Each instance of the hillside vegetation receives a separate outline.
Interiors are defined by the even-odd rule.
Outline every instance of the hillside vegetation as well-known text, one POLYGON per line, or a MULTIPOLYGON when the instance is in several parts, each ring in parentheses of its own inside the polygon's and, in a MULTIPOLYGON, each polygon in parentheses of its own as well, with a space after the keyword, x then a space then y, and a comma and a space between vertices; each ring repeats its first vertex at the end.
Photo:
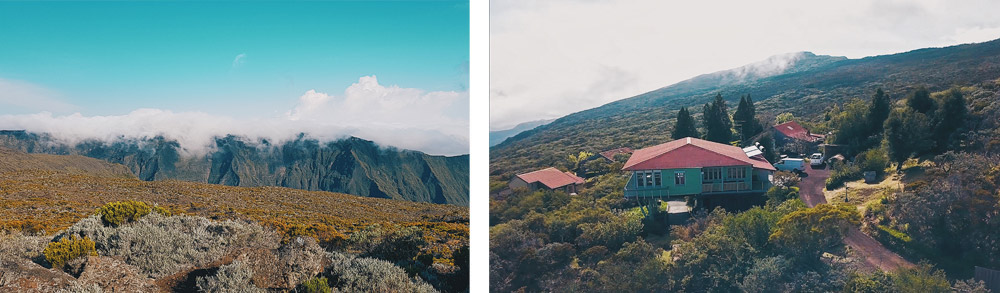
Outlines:
MULTIPOLYGON (((314 251, 315 259, 331 258, 333 260, 363 266, 353 273, 368 276, 366 270, 374 270, 374 278, 390 271, 386 277, 402 285, 417 280, 413 288, 460 292, 461 276, 467 273, 469 225, 468 209, 454 206, 348 195, 279 187, 236 187, 176 180, 140 181, 122 166, 80 156, 26 154, 18 151, 0 150, 0 234, 4 243, 0 258, 5 261, 4 269, 13 269, 19 273, 7 272, 0 285, 9 286, 16 280, 28 280, 18 286, 29 286, 35 279, 65 280, 47 288, 55 290, 72 284, 102 287, 112 286, 98 281, 77 282, 38 265, 55 265, 57 271, 64 262, 41 262, 43 244, 51 239, 54 244, 73 235, 96 242, 96 257, 83 257, 89 254, 62 253, 64 260, 81 257, 87 263, 81 276, 79 269, 67 271, 72 278, 110 273, 123 263, 136 267, 127 271, 137 276, 139 287, 127 287, 126 291, 158 291, 158 288, 186 291, 197 285, 231 287, 212 282, 224 282, 230 275, 216 275, 216 280, 195 280, 217 272, 232 270, 232 274, 251 276, 258 288, 293 288, 313 276, 322 277, 323 266, 318 263, 303 276, 289 279, 281 265, 268 271, 260 271, 275 264, 275 258, 287 263, 288 268, 299 268, 293 252, 282 250, 312 240, 312 250, 326 251, 327 255, 314 251), (248 227, 248 231, 265 236, 239 237, 240 229, 225 226, 248 227), (238 246, 240 239, 255 239, 259 242, 238 246), (201 239, 200 229, 217 240, 201 239), (202 248, 180 248, 180 245, 203 245, 202 248), (246 249, 261 252, 245 257, 246 249), (177 231, 155 231, 177 226, 177 231), (229 228, 212 228, 216 222, 229 228), (274 278, 285 281, 267 281, 257 279, 274 278), (143 249, 161 249, 154 253, 143 249), (247 266, 257 271, 247 272, 247 266)), ((380 282, 367 277, 351 277, 350 281, 339 276, 348 272, 326 276, 331 287, 364 288, 364 282, 380 282)))
POLYGON ((467 155, 449 157, 428 155, 420 152, 381 147, 372 142, 357 138, 350 138, 324 143, 302 136, 279 144, 264 140, 255 141, 235 136, 217 138, 211 152, 201 155, 185 155, 178 142, 161 137, 135 140, 120 140, 113 142, 90 140, 71 145, 60 142, 48 134, 17 131, 0 131, 0 145, 30 153, 38 153, 86 156, 124 165, 140 179, 148 181, 173 179, 245 187, 276 186, 318 191, 338 192, 373 197, 467 206, 469 195, 469 163, 467 155))
POLYGON ((696 135, 722 143, 746 144, 758 141, 767 148, 795 155, 808 152, 801 142, 771 147, 772 139, 752 123, 734 123, 754 119, 766 127, 785 121, 797 121, 835 145, 845 159, 814 168, 830 168, 829 175, 817 169, 807 176, 819 176, 799 190, 799 176, 784 171, 774 175, 774 187, 762 195, 735 195, 740 201, 767 202, 754 207, 721 204, 719 209, 697 211, 691 220, 667 226, 664 204, 624 200, 622 192, 629 175, 620 170, 620 162, 583 169, 588 183, 576 196, 559 192, 515 190, 491 200, 491 284, 499 291, 539 292, 565 290, 609 292, 987 292, 984 283, 971 279, 973 267, 1000 268, 997 232, 1000 227, 1000 77, 1000 41, 833 62, 789 73, 715 87, 713 101, 706 100, 702 111, 681 111, 676 123, 668 111, 696 97, 658 98, 639 96, 568 116, 502 144, 491 151, 491 191, 502 190, 510 174, 547 165, 566 166, 576 172, 579 164, 565 155, 626 145, 636 148, 682 136, 696 135), (823 179, 828 190, 837 190, 846 184, 853 187, 833 204, 820 204, 808 209, 798 197, 821 190, 823 179), (899 267, 876 265, 863 251, 871 245, 906 258, 899 267), (741 91, 731 95, 741 97, 735 111, 726 105, 727 89, 749 90, 758 104, 754 106, 741 91), (877 181, 892 182, 889 187, 863 183, 864 172, 874 172, 877 181), (781 90, 775 95, 759 95, 753 90, 781 90), (844 244, 859 237, 869 240, 867 244, 844 244), (805 90, 810 95, 794 97, 805 90))

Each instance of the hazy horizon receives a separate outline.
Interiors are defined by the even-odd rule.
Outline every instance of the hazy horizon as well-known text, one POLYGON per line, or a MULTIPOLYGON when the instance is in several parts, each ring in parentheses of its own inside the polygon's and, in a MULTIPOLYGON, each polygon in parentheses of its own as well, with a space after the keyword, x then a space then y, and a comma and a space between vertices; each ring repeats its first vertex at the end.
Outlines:
POLYGON ((585 1, 563 0, 540 2, 517 0, 490 1, 490 130, 504 130, 524 122, 556 118, 657 89, 700 75, 731 69, 766 60, 771 57, 806 51, 819 55, 844 56, 851 59, 904 52, 916 49, 981 42, 1000 38, 1000 20, 985 11, 1000 10, 1000 2, 978 1, 964 5, 955 5, 946 1, 851 1, 832 3, 803 3, 795 1, 739 2, 722 4, 711 2, 669 2, 642 0, 607 1, 585 1))

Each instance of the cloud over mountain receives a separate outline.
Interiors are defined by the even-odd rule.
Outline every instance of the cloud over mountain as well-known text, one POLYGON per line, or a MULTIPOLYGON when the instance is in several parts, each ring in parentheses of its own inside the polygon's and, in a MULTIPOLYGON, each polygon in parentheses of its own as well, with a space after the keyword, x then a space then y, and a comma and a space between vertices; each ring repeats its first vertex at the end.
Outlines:
POLYGON ((111 141, 121 138, 140 138, 161 135, 170 139, 176 139, 188 153, 205 154, 212 146, 214 137, 230 134, 245 136, 252 139, 263 138, 278 141, 289 139, 302 132, 321 140, 330 140, 351 136, 361 137, 383 145, 441 155, 468 154, 468 114, 469 92, 439 91, 426 91, 419 89, 380 85, 375 76, 365 76, 347 88, 343 94, 335 95, 309 90, 299 98, 298 103, 282 116, 257 119, 238 119, 201 112, 176 112, 159 109, 138 109, 124 115, 86 116, 79 114, 56 116, 49 112, 23 115, 0 115, 0 129, 25 129, 29 131, 50 133, 56 138, 71 143, 89 139, 111 141))

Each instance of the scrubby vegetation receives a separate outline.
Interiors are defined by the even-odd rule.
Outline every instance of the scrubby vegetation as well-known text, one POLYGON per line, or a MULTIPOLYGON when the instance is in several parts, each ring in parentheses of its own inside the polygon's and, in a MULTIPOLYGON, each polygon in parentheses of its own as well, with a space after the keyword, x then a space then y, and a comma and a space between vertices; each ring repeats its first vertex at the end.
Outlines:
MULTIPOLYGON (((708 90, 697 90, 684 83, 568 116, 491 148, 491 182, 499 186, 513 174, 558 161, 566 152, 597 151, 623 146, 639 148, 670 141, 674 130, 690 132, 689 120, 702 122, 702 132, 711 130, 719 141, 736 143, 743 130, 734 126, 728 134, 713 126, 727 98, 734 99, 733 93, 749 93, 762 98, 757 121, 795 120, 814 133, 828 134, 826 142, 838 145, 846 161, 830 164, 831 175, 826 184, 833 197, 843 185, 860 186, 864 172, 875 172, 877 184, 852 199, 851 206, 821 205, 808 209, 799 201, 792 177, 775 176, 776 186, 764 194, 768 205, 734 213, 722 211, 700 212, 687 223, 667 230, 658 208, 621 199, 625 176, 613 169, 590 178, 578 197, 555 192, 518 192, 491 200, 491 284, 497 291, 569 291, 800 292, 804 291, 889 292, 984 292, 983 283, 968 279, 974 266, 1000 268, 998 233, 1000 176, 1000 80, 995 65, 1000 61, 994 52, 983 59, 969 59, 962 64, 990 64, 990 74, 962 70, 948 50, 983 54, 983 48, 997 49, 998 41, 985 44, 922 51, 841 63, 832 67, 837 74, 821 72, 797 73, 708 90), (885 272, 859 261, 854 249, 846 249, 840 242, 848 228, 858 228, 918 265, 885 272), (673 111, 708 102, 699 117, 673 111), (886 77, 883 68, 924 68, 916 71, 898 71, 886 77), (921 75, 930 67, 956 74, 921 75), (904 61, 913 56, 923 56, 920 62, 904 61), (864 80, 856 85, 843 81, 864 80)), ((766 135, 757 135, 754 140, 767 145, 766 135)))
MULTIPOLYGON (((275 230, 248 221, 236 220, 212 220, 202 217, 184 215, 172 216, 151 212, 146 215, 119 224, 105 223, 99 213, 88 217, 56 235, 44 250, 38 248, 45 237, 2 234, 5 245, 0 246, 0 275, 11 288, 31 289, 54 292, 59 290, 84 291, 150 291, 154 283, 160 290, 214 292, 258 292, 298 289, 308 292, 353 292, 364 291, 387 292, 460 292, 468 289, 468 277, 457 275, 468 271, 468 247, 462 245, 457 252, 442 252, 425 261, 419 255, 427 241, 420 227, 382 228, 377 225, 352 235, 356 245, 323 248, 311 237, 298 237, 285 243, 275 230), (55 268, 62 268, 71 260, 84 258, 73 273, 44 277, 34 270, 32 260, 41 255, 55 268), (445 256, 449 259, 459 257, 457 265, 439 263, 445 256), (369 250, 358 250, 367 246, 374 247, 369 250)), ((133 202, 131 206, 144 206, 143 202, 133 202)), ((105 206, 120 206, 120 202, 105 206)))
POLYGON ((96 255, 95 242, 86 237, 79 237, 74 235, 71 237, 65 237, 58 241, 49 243, 43 252, 46 261, 50 264, 52 268, 61 268, 65 266, 67 262, 74 259, 91 255, 96 255))
POLYGON ((404 272, 408 279, 417 278, 431 289, 458 293, 467 287, 468 254, 455 253, 468 247, 468 210, 458 206, 418 203, 271 187, 254 188, 232 187, 177 181, 142 181, 130 176, 92 176, 85 172, 23 168, 0 172, 0 235, 18 235, 0 245, 0 259, 6 280, 21 280, 44 291, 116 288, 120 291, 197 290, 199 285, 208 288, 224 287, 243 275, 236 265, 219 269, 238 260, 245 267, 252 268, 252 285, 264 289, 284 288, 290 290, 323 272, 328 261, 326 253, 335 251, 373 259, 388 258, 386 262, 404 272), (96 256, 66 258, 65 273, 43 272, 45 242, 71 241, 75 237, 91 239, 96 256), (378 226, 380 236, 357 242, 348 240, 370 231, 378 226), (107 279, 112 271, 128 282, 112 282, 107 279))

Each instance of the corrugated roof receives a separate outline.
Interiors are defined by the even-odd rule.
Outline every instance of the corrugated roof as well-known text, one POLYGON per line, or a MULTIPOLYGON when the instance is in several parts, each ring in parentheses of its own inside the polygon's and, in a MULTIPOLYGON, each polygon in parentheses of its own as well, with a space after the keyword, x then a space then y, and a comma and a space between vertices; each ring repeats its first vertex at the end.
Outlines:
POLYGON ((748 157, 744 151, 738 147, 708 141, 695 138, 687 137, 662 144, 637 150, 633 154, 625 164, 622 170, 645 170, 726 166, 732 166, 751 165, 755 168, 770 170, 775 170, 773 166, 760 156, 748 157))
POLYGON ((777 125, 773 126, 774 129, 784 135, 784 136, 806 141, 812 142, 817 141, 820 137, 811 135, 807 130, 795 121, 790 121, 777 125))
POLYGON ((618 154, 629 154, 634 153, 632 149, 627 147, 623 147, 600 152, 601 156, 609 160, 614 160, 614 156, 618 154))
POLYGON ((585 180, 569 172, 563 172, 553 167, 547 168, 527 173, 515 175, 528 183, 539 182, 551 189, 562 187, 571 184, 583 184, 585 180))

